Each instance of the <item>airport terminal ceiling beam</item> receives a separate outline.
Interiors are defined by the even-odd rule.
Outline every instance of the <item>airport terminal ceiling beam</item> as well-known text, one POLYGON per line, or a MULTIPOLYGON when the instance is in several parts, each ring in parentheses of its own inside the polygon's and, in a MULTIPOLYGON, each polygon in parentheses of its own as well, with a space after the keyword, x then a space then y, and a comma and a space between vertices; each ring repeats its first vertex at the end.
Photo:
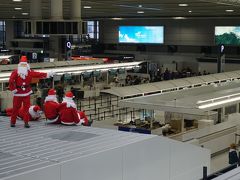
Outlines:
POLYGON ((240 0, 202 0, 200 1, 213 3, 219 4, 228 5, 240 6, 240 0))

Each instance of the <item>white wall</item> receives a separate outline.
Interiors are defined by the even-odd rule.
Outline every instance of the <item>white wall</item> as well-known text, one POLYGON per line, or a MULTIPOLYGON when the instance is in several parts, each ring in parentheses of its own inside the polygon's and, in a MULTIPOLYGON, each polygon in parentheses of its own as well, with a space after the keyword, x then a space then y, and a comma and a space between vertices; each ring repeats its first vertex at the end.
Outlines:
POLYGON ((39 169, 35 171, 27 171, 23 174, 18 176, 5 178, 9 180, 27 180, 34 179, 38 180, 42 179, 63 180, 97 180, 95 179, 104 180, 160 180, 194 180, 202 178, 202 169, 204 165, 210 168, 210 152, 206 149, 172 140, 164 137, 156 136, 152 136, 152 138, 147 138, 144 140, 129 144, 125 146, 112 149, 84 156, 53 165, 48 167, 39 169))
POLYGON ((101 33, 100 37, 101 42, 106 43, 118 43, 118 26, 123 25, 142 25, 155 26, 159 25, 159 26, 163 25, 165 29, 164 32, 165 36, 164 45, 179 45, 206 46, 210 46, 214 45, 214 36, 215 26, 224 25, 239 25, 239 20, 235 19, 229 20, 231 19, 212 19, 206 18, 208 19, 187 19, 183 20, 163 19, 130 19, 117 21, 111 20, 101 21, 100 26, 100 33, 101 33))
POLYGON ((211 20, 179 20, 163 19, 155 20, 151 19, 137 20, 129 20, 129 19, 125 21, 103 21, 100 26, 102 38, 101 41, 105 43, 118 43, 118 26, 121 25, 162 25, 164 26, 165 40, 164 39, 166 45, 214 45, 214 26, 211 20))

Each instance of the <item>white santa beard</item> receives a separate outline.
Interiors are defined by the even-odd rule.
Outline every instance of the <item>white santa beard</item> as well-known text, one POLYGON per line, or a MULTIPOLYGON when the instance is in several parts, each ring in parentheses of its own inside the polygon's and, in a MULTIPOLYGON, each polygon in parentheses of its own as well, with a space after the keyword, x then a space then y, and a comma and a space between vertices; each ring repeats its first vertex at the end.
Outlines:
POLYGON ((58 103, 56 96, 57 95, 48 95, 47 97, 46 95, 45 102, 49 101, 53 101, 58 103))
POLYGON ((26 67, 18 66, 18 71, 17 71, 19 76, 24 79, 25 79, 25 78, 28 74, 28 67, 26 67))
POLYGON ((72 107, 75 108, 77 108, 75 102, 71 99, 73 98, 69 98, 65 97, 65 99, 64 97, 62 103, 66 103, 72 107))

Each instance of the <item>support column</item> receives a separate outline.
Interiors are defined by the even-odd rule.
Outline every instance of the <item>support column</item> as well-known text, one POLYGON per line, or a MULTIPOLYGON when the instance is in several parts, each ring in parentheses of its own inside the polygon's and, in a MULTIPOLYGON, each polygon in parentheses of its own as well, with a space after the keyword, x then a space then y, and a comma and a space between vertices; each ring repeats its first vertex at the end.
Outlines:
POLYGON ((51 0, 51 19, 58 20, 63 19, 63 0, 51 0))
POLYGON ((71 16, 73 20, 81 20, 81 0, 72 0, 72 4, 70 5, 72 5, 71 10, 71 16))
POLYGON ((81 88, 84 88, 84 78, 82 74, 81 75, 81 88))
POLYGON ((30 18, 35 20, 37 19, 39 19, 37 20, 42 19, 42 1, 40 0, 31 0, 30 3, 30 18))

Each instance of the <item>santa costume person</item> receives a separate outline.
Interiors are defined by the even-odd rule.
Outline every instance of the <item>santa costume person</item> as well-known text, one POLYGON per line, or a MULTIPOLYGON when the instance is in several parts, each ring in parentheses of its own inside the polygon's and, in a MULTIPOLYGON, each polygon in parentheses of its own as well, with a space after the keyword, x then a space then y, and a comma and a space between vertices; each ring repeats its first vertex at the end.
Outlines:
POLYGON ((68 92, 66 92, 65 96, 59 110, 59 120, 62 124, 67 125, 75 125, 79 124, 80 120, 79 116, 78 115, 77 108, 75 102, 73 100, 74 97, 72 92, 70 91, 68 92))
MULTIPOLYGON (((30 106, 30 107, 27 113, 28 117, 29 115, 29 120, 31 121, 35 121, 40 119, 41 117, 42 112, 40 107, 37 105, 34 105, 30 106)), ((21 107, 18 111, 17 116, 17 118, 19 118, 23 120, 24 117, 26 113, 25 114, 24 108, 22 105, 21 107)), ((7 116, 12 116, 13 112, 13 108, 8 108, 4 111, 7 111, 5 112, 7 116)))
POLYGON ((51 123, 60 123, 60 121, 58 119, 59 115, 58 112, 59 114, 59 109, 60 105, 57 100, 56 94, 56 90, 54 89, 50 89, 48 92, 48 96, 46 96, 44 104, 44 110, 45 116, 48 122, 51 123))
POLYGON ((37 72, 33 70, 31 70, 29 65, 27 62, 27 58, 26 56, 22 56, 18 65, 18 68, 14 70, 11 74, 9 81, 9 89, 12 91, 13 95, 13 112, 11 118, 11 127, 15 127, 18 110, 19 110, 23 104, 24 109, 24 115, 23 119, 25 124, 24 126, 25 128, 29 128, 29 119, 28 112, 30 105, 30 95, 32 91, 30 84, 31 84, 32 78, 37 78, 41 79, 48 78, 54 75, 54 73, 53 72, 45 73, 41 72, 37 72))

